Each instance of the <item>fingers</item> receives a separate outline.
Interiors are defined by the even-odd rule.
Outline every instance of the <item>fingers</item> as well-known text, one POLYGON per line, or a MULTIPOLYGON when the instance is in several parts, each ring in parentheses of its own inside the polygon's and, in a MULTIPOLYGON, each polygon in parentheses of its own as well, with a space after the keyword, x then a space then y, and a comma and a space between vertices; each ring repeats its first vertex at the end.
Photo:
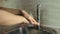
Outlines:
POLYGON ((32 22, 32 24, 36 25, 40 25, 40 23, 36 22, 32 22))
POLYGON ((35 21, 37 20, 34 20, 31 16, 29 19, 30 23, 35 25, 39 25, 41 24, 35 21))
MULTIPOLYGON (((21 8, 20 13, 22 13, 25 18, 31 23, 29 24, 40 25, 37 21, 36 23, 36 20, 32 17, 24 10, 23 11, 21 8)), ((26 23, 28 23, 27 21, 26 23)))
POLYGON ((25 23, 29 24, 29 21, 28 20, 24 18, 23 21, 25 23))

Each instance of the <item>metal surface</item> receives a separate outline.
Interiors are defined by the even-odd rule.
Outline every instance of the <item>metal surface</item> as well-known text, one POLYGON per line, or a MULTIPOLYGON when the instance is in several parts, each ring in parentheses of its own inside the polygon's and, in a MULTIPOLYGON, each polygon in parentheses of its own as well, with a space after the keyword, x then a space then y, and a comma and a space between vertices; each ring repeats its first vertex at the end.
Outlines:
POLYGON ((38 26, 33 26, 35 25, 29 26, 31 25, 24 27, 25 28, 21 27, 15 28, 5 33, 8 34, 57 34, 57 33, 54 29, 47 27, 41 27, 39 30, 38 26))

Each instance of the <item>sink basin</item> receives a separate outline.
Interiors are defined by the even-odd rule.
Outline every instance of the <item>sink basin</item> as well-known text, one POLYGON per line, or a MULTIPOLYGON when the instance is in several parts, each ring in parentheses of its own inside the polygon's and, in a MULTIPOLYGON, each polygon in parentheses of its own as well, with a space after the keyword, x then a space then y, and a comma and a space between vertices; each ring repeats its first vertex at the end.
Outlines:
POLYGON ((22 29, 18 28, 10 32, 6 33, 7 34, 57 34, 57 33, 54 29, 47 27, 41 27, 41 29, 39 30, 35 29, 23 28, 22 29))
POLYGON ((40 30, 32 29, 29 30, 29 34, 57 34, 57 33, 54 29, 47 27, 41 27, 41 29, 40 30))

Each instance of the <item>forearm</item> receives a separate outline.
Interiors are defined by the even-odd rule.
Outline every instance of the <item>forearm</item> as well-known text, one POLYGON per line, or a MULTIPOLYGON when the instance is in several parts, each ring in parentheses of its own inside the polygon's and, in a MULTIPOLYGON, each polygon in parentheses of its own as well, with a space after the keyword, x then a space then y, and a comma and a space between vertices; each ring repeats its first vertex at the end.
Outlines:
POLYGON ((0 7, 0 10, 4 10, 11 13, 16 14, 21 14, 19 10, 17 9, 10 8, 0 7))
POLYGON ((4 10, 11 13, 24 16, 26 18, 30 17, 30 15, 26 12, 23 10, 18 9, 14 9, 2 7, 0 7, 0 10, 4 10), (26 17, 26 15, 27 15, 27 16, 26 17))

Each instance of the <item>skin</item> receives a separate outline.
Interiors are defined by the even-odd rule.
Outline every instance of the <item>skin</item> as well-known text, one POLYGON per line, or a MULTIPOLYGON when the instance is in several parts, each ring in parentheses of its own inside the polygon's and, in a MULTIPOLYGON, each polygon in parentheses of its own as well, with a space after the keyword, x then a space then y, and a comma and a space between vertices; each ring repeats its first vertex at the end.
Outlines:
POLYGON ((22 16, 14 15, 14 14, 7 12, 3 10, 0 10, 0 25, 13 25, 21 23, 25 22, 23 23, 30 23, 22 16))
POLYGON ((25 10, 19 9, 12 9, 8 8, 0 7, 0 25, 13 25, 23 23, 23 22, 29 24, 30 23, 35 25, 39 25, 41 24, 37 23, 37 21, 28 14, 25 10), (20 15, 17 15, 18 14, 20 15))

